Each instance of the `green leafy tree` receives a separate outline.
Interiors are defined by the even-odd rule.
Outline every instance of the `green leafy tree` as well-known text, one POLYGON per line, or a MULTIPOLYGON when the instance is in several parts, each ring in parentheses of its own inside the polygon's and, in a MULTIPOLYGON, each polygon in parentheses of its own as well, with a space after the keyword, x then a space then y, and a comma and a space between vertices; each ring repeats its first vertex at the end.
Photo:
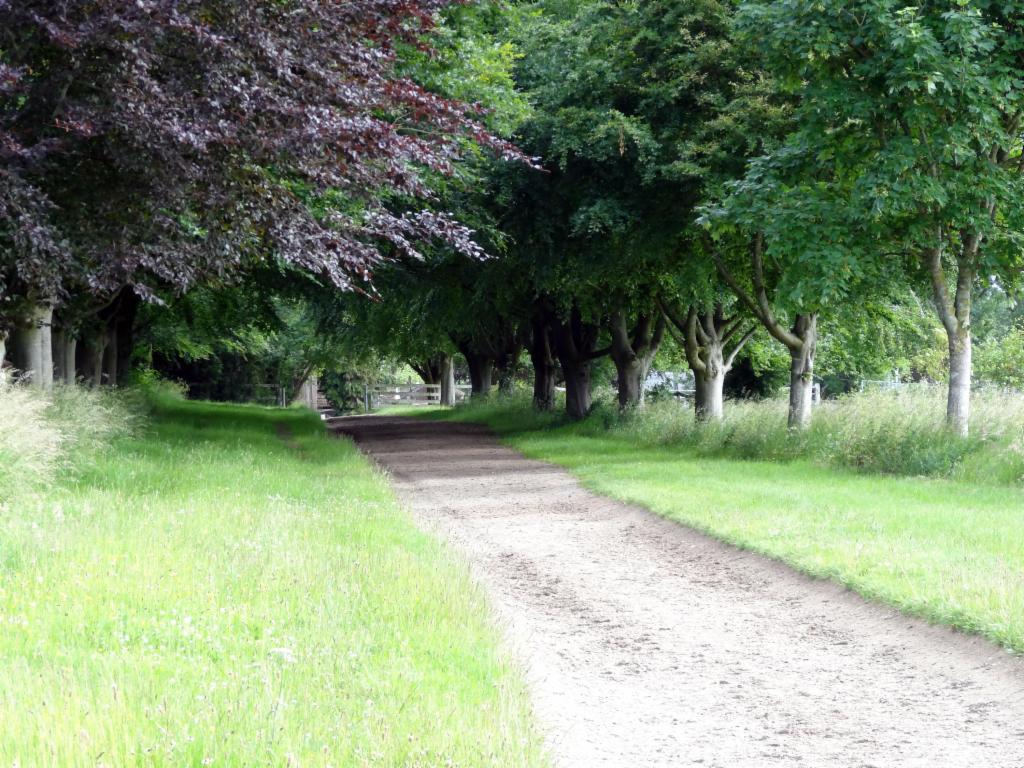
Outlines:
POLYGON ((1021 150, 1024 91, 1019 80, 1024 53, 1024 3, 985 1, 910 6, 890 0, 842 0, 826 5, 808 0, 747 3, 743 20, 750 42, 760 46, 771 67, 799 98, 798 126, 786 148, 801 155, 809 168, 803 175, 804 188, 813 182, 841 206, 840 216, 821 217, 804 234, 822 262, 843 265, 843 254, 857 255, 846 264, 855 273, 868 252, 877 260, 907 259, 909 269, 922 271, 930 283, 934 302, 947 337, 950 367, 947 421, 956 432, 967 435, 972 367, 971 305, 981 285, 994 275, 1012 286, 1021 274, 1022 200, 1021 150))
MULTIPOLYGON (((561 363, 571 401, 585 403, 589 362, 607 349, 616 365, 621 407, 633 406, 642 398, 642 382, 668 326, 663 310, 670 301, 677 316, 686 317, 691 307, 702 318, 725 320, 705 254, 693 232, 694 211, 714 185, 741 172, 745 159, 761 145, 760 134, 777 121, 781 109, 765 96, 766 82, 732 41, 735 5, 717 0, 629 3, 594 0, 572 3, 538 2, 523 34, 520 81, 536 101, 535 117, 524 126, 522 144, 545 159, 549 177, 541 193, 534 188, 514 195, 519 217, 510 230, 538 262, 538 293, 551 311, 555 347, 566 351, 561 363), (686 271, 688 284, 680 290, 664 291, 666 276, 686 271), (703 270, 688 265, 705 261, 703 270)), ((721 324, 700 335, 709 343, 731 335, 721 324)), ((712 377, 721 402, 718 367, 712 377)), ((717 361, 717 346, 704 356, 717 361)), ((676 330, 685 335, 685 321, 676 330)))

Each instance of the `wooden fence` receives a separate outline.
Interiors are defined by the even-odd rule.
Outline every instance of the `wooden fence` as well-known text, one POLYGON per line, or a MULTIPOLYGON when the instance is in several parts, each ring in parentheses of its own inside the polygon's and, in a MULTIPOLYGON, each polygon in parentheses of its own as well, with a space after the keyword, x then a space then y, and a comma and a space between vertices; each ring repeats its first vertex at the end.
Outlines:
MULTIPOLYGON (((440 405, 441 399, 441 385, 425 384, 390 384, 370 387, 367 391, 367 403, 369 410, 377 410, 384 407, 400 405, 409 406, 419 406, 440 405)), ((456 385, 456 401, 466 399, 470 390, 469 385, 456 385)))

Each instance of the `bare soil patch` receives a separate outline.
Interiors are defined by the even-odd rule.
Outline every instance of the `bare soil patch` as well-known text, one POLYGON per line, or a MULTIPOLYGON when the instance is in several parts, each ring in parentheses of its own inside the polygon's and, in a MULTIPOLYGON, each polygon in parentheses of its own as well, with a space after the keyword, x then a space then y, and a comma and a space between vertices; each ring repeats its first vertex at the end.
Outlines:
POLYGON ((926 624, 864 600, 837 585, 809 579, 776 562, 734 548, 643 510, 591 494, 560 468, 525 459, 477 426, 389 417, 358 417, 332 421, 332 427, 352 437, 389 472, 397 489, 422 524, 447 536, 465 555, 490 598, 527 672, 536 708, 557 766, 858 766, 1024 768, 1024 663, 983 640, 926 624))

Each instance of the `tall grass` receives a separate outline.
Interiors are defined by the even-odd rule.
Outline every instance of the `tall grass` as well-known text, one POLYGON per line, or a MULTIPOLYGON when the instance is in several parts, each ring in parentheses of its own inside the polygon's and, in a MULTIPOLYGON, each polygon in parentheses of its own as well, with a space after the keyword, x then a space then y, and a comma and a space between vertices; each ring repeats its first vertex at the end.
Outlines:
POLYGON ((139 397, 122 392, 58 386, 50 393, 0 380, 0 504, 44 488, 61 474, 83 470, 114 436, 131 434, 139 425, 143 405, 139 397))
POLYGON ((305 411, 185 402, 157 393, 145 426, 122 438, 130 408, 121 401, 82 391, 57 392, 52 401, 25 390, 4 391, 5 417, 18 427, 4 438, 5 457, 20 451, 35 480, 23 495, 0 506, 0 765, 33 768, 149 766, 441 766, 526 768, 545 764, 522 683, 505 657, 481 596, 441 543, 416 529, 379 474, 349 441, 329 438, 315 415, 305 411), (80 449, 91 454, 85 462, 73 458, 80 449))
POLYGON ((605 436, 627 440, 639 445, 679 447, 699 456, 777 461, 809 460, 824 465, 874 473, 957 478, 1010 484, 1024 482, 1024 396, 991 390, 976 391, 972 398, 971 436, 963 439, 949 431, 944 424, 945 394, 940 388, 915 386, 893 391, 870 390, 826 401, 815 408, 811 428, 800 433, 787 429, 784 400, 729 401, 722 423, 696 424, 691 409, 676 401, 662 401, 622 414, 609 399, 598 400, 589 418, 577 423, 568 423, 560 413, 544 414, 534 412, 526 395, 499 396, 472 402, 440 417, 485 422, 500 433, 509 434, 555 428, 583 436, 605 436))

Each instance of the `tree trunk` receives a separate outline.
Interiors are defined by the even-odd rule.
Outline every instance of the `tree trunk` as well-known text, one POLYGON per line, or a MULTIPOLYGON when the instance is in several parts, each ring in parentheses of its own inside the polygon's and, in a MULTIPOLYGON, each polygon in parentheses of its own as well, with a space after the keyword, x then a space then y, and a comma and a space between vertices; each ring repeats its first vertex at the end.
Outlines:
POLYGON ((53 303, 45 302, 33 306, 26 324, 17 330, 14 340, 14 363, 24 374, 32 385, 41 389, 52 389, 53 381, 53 363, 51 330, 53 303))
POLYGON ((705 409, 705 405, 707 401, 706 386, 703 374, 697 370, 691 369, 694 376, 694 407, 695 419, 702 422, 705 409))
POLYGON ((618 401, 621 409, 642 405, 644 396, 644 384, 651 365, 662 340, 665 327, 665 319, 662 313, 658 313, 656 322, 651 314, 641 314, 631 334, 627 328, 625 314, 620 311, 613 315, 610 326, 611 336, 611 356, 616 366, 618 387, 618 401))
POLYGON ((513 333, 502 341, 494 360, 494 365, 497 372, 499 390, 504 393, 510 393, 514 387, 515 370, 522 350, 522 346, 513 333))
POLYGON ((646 392, 646 382, 655 358, 657 351, 657 347, 649 349, 645 354, 641 355, 639 359, 640 367, 638 379, 639 379, 639 405, 643 406, 645 404, 646 392))
POLYGON ((46 390, 52 390, 54 383, 54 372, 52 326, 53 321, 54 301, 50 300, 39 306, 39 316, 40 329, 39 342, 40 348, 39 353, 41 361, 40 374, 40 386, 46 390))
POLYGON ((613 315, 610 326, 611 334, 611 350, 610 355, 616 367, 619 408, 624 409, 639 405, 642 388, 642 383, 640 377, 640 369, 641 365, 628 331, 624 313, 620 311, 613 315))
POLYGON ((423 359, 418 361, 409 361, 409 364, 420 377, 426 385, 436 385, 441 382, 442 370, 444 364, 443 355, 437 355, 432 357, 423 359))
POLYGON ((440 405, 446 407, 451 407, 455 405, 455 391, 454 368, 453 359, 451 355, 444 355, 440 385, 440 405))
POLYGON ((77 339, 69 333, 65 332, 64 337, 64 350, 62 357, 64 364, 62 371, 63 381, 68 385, 74 385, 76 382, 76 373, 77 339))
POLYGON ((131 373, 135 348, 135 328, 139 305, 141 301, 132 289, 125 288, 113 326, 116 337, 116 352, 113 369, 113 380, 117 383, 123 385, 128 382, 131 373))
POLYGON ((107 339, 107 335, 105 330, 101 330, 92 336, 86 350, 86 358, 85 373, 92 386, 97 387, 101 386, 103 382, 103 364, 107 339))
POLYGON ((537 310, 531 322, 531 335, 529 352, 534 371, 533 404, 538 411, 552 411, 555 406, 555 383, 556 361, 553 352, 547 318, 544 312, 537 310))
MULTIPOLYGON (((935 305, 947 335, 950 373, 947 397, 946 421, 949 428, 962 437, 969 436, 970 395, 972 372, 971 304, 981 242, 977 235, 966 235, 964 239, 961 252, 958 256, 955 294, 950 296, 942 259, 943 251, 940 244, 925 256, 931 279, 935 305)), ((938 243, 942 243, 942 231, 936 233, 938 243)))
POLYGON ((566 395, 566 414, 573 419, 584 419, 590 411, 592 405, 591 392, 591 360, 579 361, 562 359, 562 368, 565 379, 566 395))
POLYGON ((13 346, 12 362, 22 377, 27 377, 32 384, 37 384, 41 359, 39 352, 39 328, 30 320, 28 324, 17 328, 12 338, 13 346))
POLYGON ((492 387, 493 365, 493 359, 488 356, 471 352, 467 354, 464 352, 469 369, 471 382, 471 392, 473 397, 485 397, 489 395, 492 387))
POLYGON ((948 426, 962 437, 967 437, 969 433, 970 400, 972 373, 972 339, 969 325, 958 333, 950 334, 948 339, 949 349, 949 381, 947 399, 947 413, 946 418, 948 426))
POLYGON ((787 329, 775 315, 767 285, 763 262, 764 252, 764 232, 757 232, 751 241, 749 253, 753 294, 747 291, 737 280, 712 245, 712 253, 719 275, 739 299, 774 338, 787 347, 791 356, 790 399, 788 414, 788 425, 791 430, 805 429, 810 425, 813 387, 813 369, 817 338, 817 312, 796 313, 792 329, 787 329))
POLYGON ((514 371, 512 366, 501 366, 497 368, 498 380, 498 386, 499 392, 506 394, 511 393, 514 388, 514 371))
POLYGON ((547 412, 554 410, 555 404, 555 375, 556 369, 554 365, 542 364, 534 367, 533 405, 536 410, 547 412))
POLYGON ((65 376, 64 372, 67 365, 65 357, 66 352, 65 333, 63 329, 52 331, 52 349, 54 372, 55 380, 64 381, 65 376))
POLYGON ((790 347, 791 362, 788 425, 791 429, 802 430, 810 426, 813 400, 813 373, 817 339, 816 314, 798 314, 792 329, 793 335, 803 342, 790 347))
POLYGON ((108 386, 116 387, 118 383, 118 335, 116 327, 108 331, 107 337, 102 360, 102 369, 108 386))
POLYGON ((695 409, 695 418, 701 422, 721 421, 724 417, 724 386, 725 376, 729 368, 725 363, 723 345, 717 339, 711 339, 704 347, 704 365, 702 370, 694 370, 696 386, 695 409))
POLYGON ((608 349, 597 351, 596 346, 600 330, 596 324, 585 322, 578 308, 573 306, 568 322, 557 321, 552 329, 556 354, 560 363, 565 381, 566 391, 566 412, 569 417, 575 419, 582 419, 589 413, 592 404, 591 395, 591 366, 594 359, 608 353, 608 349))
POLYGON ((433 372, 428 369, 424 369, 417 366, 413 366, 414 370, 421 379, 425 385, 436 385, 438 382, 433 373, 433 372))
POLYGON ((640 405, 642 396, 642 364, 636 357, 624 363, 616 363, 619 407, 623 409, 640 405))
POLYGON ((6 382, 6 371, 5 367, 6 357, 7 332, 0 330, 0 383, 6 382))

